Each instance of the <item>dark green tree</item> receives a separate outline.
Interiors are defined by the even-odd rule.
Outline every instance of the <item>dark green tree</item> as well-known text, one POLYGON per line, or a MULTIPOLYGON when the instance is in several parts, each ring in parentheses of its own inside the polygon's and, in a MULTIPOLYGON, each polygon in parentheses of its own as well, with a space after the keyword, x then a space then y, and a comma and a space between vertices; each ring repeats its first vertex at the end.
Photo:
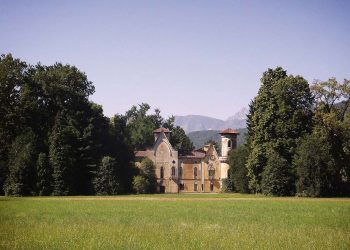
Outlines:
POLYGON ((249 152, 246 146, 240 146, 230 151, 228 157, 228 162, 230 166, 229 173, 229 177, 231 180, 233 184, 233 191, 235 191, 241 193, 248 193, 250 192, 249 187, 249 180, 247 175, 248 171, 247 172, 246 164, 249 153, 249 152))
POLYGON ((155 167, 153 162, 148 158, 144 158, 141 162, 140 169, 140 173, 139 175, 143 177, 147 182, 148 185, 146 191, 147 189, 147 193, 155 193, 156 191, 157 185, 157 181, 155 171, 155 167))
POLYGON ((78 177, 75 172, 76 162, 76 149, 73 147, 76 136, 75 132, 72 128, 68 126, 66 118, 63 114, 59 114, 56 118, 56 122, 51 133, 49 140, 49 149, 50 163, 53 169, 53 195, 71 195, 76 194, 76 190, 74 190, 74 181, 77 180, 73 177, 78 177))
POLYGON ((36 165, 37 182, 36 185, 37 190, 37 194, 41 196, 46 196, 51 194, 52 192, 52 185, 51 187, 52 179, 52 172, 47 155, 44 153, 40 153, 37 160, 36 165))
POLYGON ((173 146, 175 150, 178 150, 179 154, 183 155, 191 153, 194 147, 192 142, 181 127, 177 126, 176 127, 172 129, 172 132, 170 138, 170 142, 172 146, 173 146))
POLYGON ((28 67, 26 63, 18 59, 14 59, 11 54, 10 54, 0 56, 0 195, 3 194, 3 186, 8 174, 8 159, 10 149, 11 151, 11 146, 17 135, 21 132, 23 121, 21 117, 22 114, 20 104, 20 92, 23 85, 27 80, 28 67))
POLYGON ((283 158, 280 154, 273 150, 269 150, 267 156, 267 163, 263 173, 262 180, 262 192, 267 195, 284 196, 290 195, 294 195, 294 174, 290 172, 292 171, 287 160, 283 158))
POLYGON ((338 191, 336 185, 338 182, 339 175, 336 171, 335 161, 331 154, 331 144, 326 139, 321 137, 318 134, 314 133, 305 138, 300 144, 297 150, 296 156, 294 160, 298 177, 297 182, 297 191, 298 195, 316 197, 337 195, 338 191))
MULTIPOLYGON (((262 85, 257 96, 252 102, 250 106, 250 113, 248 116, 248 132, 247 145, 250 153, 247 162, 250 189, 255 192, 262 192, 262 179, 268 160, 268 151, 273 151, 280 155, 280 159, 284 159, 288 162, 286 166, 289 170, 285 173, 291 174, 290 178, 295 178, 292 163, 299 138, 311 132, 312 126, 312 109, 313 99, 307 81, 299 76, 287 76, 286 71, 279 67, 274 70, 270 69, 263 74, 262 80, 262 85)), ((279 192, 287 194, 292 193, 295 190, 287 190, 279 192)), ((265 183, 267 178, 274 175, 265 174, 265 183)), ((294 189, 293 185, 284 187, 294 189)))
POLYGON ((37 156, 37 137, 30 129, 23 131, 23 133, 16 138, 11 148, 9 158, 9 174, 5 184, 5 194, 8 195, 20 196, 25 195, 35 195, 36 191, 36 173, 35 169, 37 156))
POLYGON ((142 103, 139 107, 133 106, 130 110, 126 112, 126 116, 128 129, 130 133, 130 139, 131 143, 135 148, 139 150, 144 149, 149 146, 153 144, 154 140, 153 136, 153 132, 156 128, 161 126, 162 120, 158 112, 154 115, 147 115, 148 110, 149 112, 150 107, 147 103, 142 103))
POLYGON ((338 191, 332 192, 341 195, 350 195, 350 165, 348 164, 350 161, 350 122, 349 115, 350 93, 350 80, 345 80, 341 83, 334 78, 332 78, 327 81, 315 81, 311 88, 316 100, 314 124, 315 122, 314 131, 319 137, 324 138, 329 146, 330 154, 335 165, 334 166, 337 178, 329 178, 333 180, 332 187, 338 191))
POLYGON ((104 156, 106 157, 103 157, 101 163, 98 168, 96 174, 96 176, 94 180, 94 187, 97 195, 114 195, 119 193, 119 188, 120 186, 119 181, 117 176, 118 168, 116 160, 113 158, 108 156, 104 156))

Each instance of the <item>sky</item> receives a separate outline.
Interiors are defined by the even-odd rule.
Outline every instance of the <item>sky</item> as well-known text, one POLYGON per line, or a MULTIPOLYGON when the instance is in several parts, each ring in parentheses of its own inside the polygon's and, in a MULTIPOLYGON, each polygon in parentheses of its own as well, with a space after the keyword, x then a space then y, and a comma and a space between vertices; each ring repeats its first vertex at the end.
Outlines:
POLYGON ((159 108, 164 116, 197 114, 225 119, 249 104, 256 95, 260 86, 260 78, 266 69, 281 66, 290 74, 301 75, 311 83, 315 79, 326 80, 332 76, 341 81, 345 78, 350 79, 350 1, 322 0, 294 1, 207 1, 203 0, 191 1, 186 0, 158 1, 63 1, 29 1, 0 0, 0 54, 9 53, 33 65, 39 62, 47 66, 58 62, 77 66, 94 83, 96 91, 90 99, 102 105, 106 116, 110 116, 117 113, 123 113, 133 105, 146 102, 153 108, 159 108))

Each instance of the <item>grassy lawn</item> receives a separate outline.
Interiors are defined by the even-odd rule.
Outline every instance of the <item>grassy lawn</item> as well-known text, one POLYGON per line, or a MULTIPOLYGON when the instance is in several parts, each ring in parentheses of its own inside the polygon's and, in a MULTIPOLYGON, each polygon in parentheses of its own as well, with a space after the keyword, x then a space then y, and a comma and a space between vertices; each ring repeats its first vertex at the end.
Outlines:
POLYGON ((203 195, 143 195, 96 197, 72 197, 16 198, 0 197, 0 249, 37 249, 48 248, 61 249, 65 248, 82 249, 98 248, 107 249, 115 248, 122 249, 195 249, 201 248, 216 249, 230 248, 245 249, 350 249, 350 199, 269 198, 264 196, 229 194, 203 195))

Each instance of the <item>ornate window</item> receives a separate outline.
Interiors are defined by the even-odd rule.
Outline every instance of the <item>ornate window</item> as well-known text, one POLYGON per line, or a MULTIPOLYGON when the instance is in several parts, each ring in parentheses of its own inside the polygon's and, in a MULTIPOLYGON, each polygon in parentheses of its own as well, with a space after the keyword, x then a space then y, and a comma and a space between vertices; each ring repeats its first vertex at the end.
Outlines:
POLYGON ((208 172, 209 176, 209 177, 214 178, 215 176, 215 170, 213 169, 209 169, 209 174, 208 172))
POLYGON ((210 183, 210 191, 212 192, 214 190, 214 186, 213 183, 210 183))
POLYGON ((163 165, 160 169, 160 178, 163 179, 164 177, 164 169, 163 165))
POLYGON ((197 167, 194 167, 194 179, 197 179, 198 174, 197 171, 197 167))

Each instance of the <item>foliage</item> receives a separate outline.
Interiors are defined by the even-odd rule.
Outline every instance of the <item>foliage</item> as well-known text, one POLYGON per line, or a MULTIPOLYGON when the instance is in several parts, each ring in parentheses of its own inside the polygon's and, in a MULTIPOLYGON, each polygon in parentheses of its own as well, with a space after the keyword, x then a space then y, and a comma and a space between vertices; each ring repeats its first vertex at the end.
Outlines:
POLYGON ((223 178, 222 181, 222 192, 232 192, 234 189, 233 182, 231 178, 223 178))
POLYGON ((337 177, 336 178, 328 177, 333 180, 332 185, 338 195, 350 195, 350 165, 348 164, 350 161, 350 149, 349 145, 350 137, 350 121, 348 115, 350 99, 350 81, 345 79, 343 83, 339 83, 334 77, 325 82, 315 81, 311 88, 316 100, 314 127, 314 131, 319 137, 324 138, 329 146, 329 152, 332 159, 329 164, 328 169, 333 168, 337 177), (333 160, 335 165, 331 167, 333 160))
POLYGON ((119 181, 117 177, 118 168, 117 167, 117 163, 115 159, 111 157, 107 156, 105 156, 104 158, 103 156, 101 163, 98 168, 97 171, 96 176, 94 180, 94 187, 97 195, 114 195, 118 193, 120 184, 119 186, 119 181))
POLYGON ((187 136, 185 132, 181 127, 177 126, 176 127, 172 129, 172 132, 170 138, 170 142, 174 149, 179 151, 179 154, 183 155, 190 154, 194 148, 192 143, 188 136, 187 136))
POLYGON ((298 178, 297 185, 297 191, 300 196, 310 196, 314 197, 334 195, 337 194, 335 185, 338 181, 337 178, 335 162, 330 153, 330 143, 325 139, 314 133, 306 137, 300 144, 297 150, 296 156, 294 160, 294 165, 295 163, 298 178))
POLYGON ((150 185, 149 181, 143 176, 137 175, 138 176, 134 176, 133 181, 133 188, 135 192, 135 193, 140 194, 144 194, 149 193, 149 189, 150 185))
POLYGON ((52 182, 52 172, 48 157, 45 153, 39 153, 36 165, 37 181, 37 182, 36 186, 38 195, 42 196, 46 196, 51 194, 52 190, 51 184, 52 182))
POLYGON ((230 151, 229 150, 228 159, 228 163, 230 166, 229 172, 230 174, 229 176, 231 180, 233 187, 233 191, 235 191, 241 193, 248 193, 250 192, 248 182, 249 184, 249 180, 247 174, 246 162, 249 154, 248 148, 242 145, 237 148, 230 151))
POLYGON ((8 195, 20 196, 23 195, 34 195, 36 191, 35 171, 35 167, 37 154, 37 138, 35 134, 30 130, 26 130, 20 135, 15 139, 11 148, 9 159, 9 174, 5 184, 5 194, 8 195))
POLYGON ((262 191, 265 195, 269 195, 284 196, 293 195, 293 190, 295 190, 294 186, 294 182, 293 173, 291 167, 288 163, 289 162, 274 150, 269 150, 267 157, 267 163, 263 173, 262 180, 262 191))
POLYGON ((149 158, 145 158, 141 161, 140 170, 140 175, 145 178, 145 179, 147 182, 147 193, 155 193, 157 188, 157 180, 155 172, 155 166, 153 162, 149 158))
POLYGON ((21 127, 22 123, 21 119, 20 98, 20 90, 22 85, 27 81, 28 67, 26 63, 18 59, 14 59, 11 54, 0 56, 0 143, 0 194, 2 194, 3 188, 8 172, 8 158, 11 146, 16 137, 21 131, 21 127))
MULTIPOLYGON (((311 120, 312 114, 312 96, 307 81, 299 76, 287 76, 287 72, 279 67, 274 70, 270 69, 264 73, 261 80, 262 84, 258 94, 250 105, 250 109, 247 124, 248 134, 247 143, 250 153, 247 162, 250 189, 256 192, 262 192, 262 181, 263 173, 267 166, 268 156, 268 151, 272 150, 279 154, 281 159, 284 159, 288 169, 292 168, 292 162, 298 139, 311 132, 312 126, 311 120)), ((293 193, 294 190, 286 190, 281 193, 293 193)), ((287 171, 290 175, 289 178, 293 178, 293 171, 287 171)), ((291 184, 288 188, 294 188, 291 184)), ((269 176, 271 172, 264 175, 269 176)))

